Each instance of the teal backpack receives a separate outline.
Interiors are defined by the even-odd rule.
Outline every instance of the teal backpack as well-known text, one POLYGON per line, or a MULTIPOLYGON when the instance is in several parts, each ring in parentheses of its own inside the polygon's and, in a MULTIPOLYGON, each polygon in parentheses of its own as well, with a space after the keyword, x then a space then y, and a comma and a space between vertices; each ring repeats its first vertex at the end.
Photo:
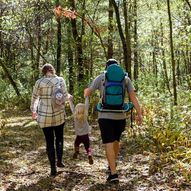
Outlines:
POLYGON ((125 95, 125 86, 127 73, 125 73, 123 69, 116 63, 108 66, 105 72, 105 77, 103 95, 101 101, 101 103, 98 103, 96 109, 101 112, 112 112, 116 113, 121 112, 127 112, 133 108, 133 104, 131 102, 127 103, 124 103, 125 95))

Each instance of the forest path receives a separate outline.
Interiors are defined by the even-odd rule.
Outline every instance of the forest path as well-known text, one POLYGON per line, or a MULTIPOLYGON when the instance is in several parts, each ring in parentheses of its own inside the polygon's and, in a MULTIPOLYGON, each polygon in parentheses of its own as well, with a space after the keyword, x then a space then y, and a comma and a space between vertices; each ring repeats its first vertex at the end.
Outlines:
POLYGON ((127 130, 124 133, 121 144, 122 145, 117 168, 118 168, 119 176, 120 180, 119 184, 110 184, 106 183, 107 173, 107 165, 104 150, 101 141, 99 131, 97 124, 92 124, 92 133, 91 137, 93 150, 94 164, 92 165, 89 164, 83 146, 80 149, 80 154, 77 160, 72 159, 73 151, 73 142, 75 137, 72 125, 71 118, 67 118, 65 127, 64 144, 64 158, 65 168, 58 168, 58 175, 54 178, 49 178, 49 165, 46 154, 44 137, 42 131, 31 118, 30 113, 27 111, 20 114, 18 113, 14 116, 7 115, 1 130, 0 143, 0 191, 12 191, 16 190, 21 191, 81 191, 83 190, 94 191, 174 191, 191 190, 189 186, 182 183, 171 170, 169 165, 161 172, 155 172, 153 162, 154 154, 145 151, 139 152, 136 146, 136 142, 127 142, 129 134, 127 130))

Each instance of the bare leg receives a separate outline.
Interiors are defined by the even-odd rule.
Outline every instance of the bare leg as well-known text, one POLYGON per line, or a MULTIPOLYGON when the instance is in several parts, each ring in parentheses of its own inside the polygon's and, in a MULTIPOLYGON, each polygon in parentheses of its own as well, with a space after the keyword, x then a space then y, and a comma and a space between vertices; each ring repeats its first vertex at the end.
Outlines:
POLYGON ((110 143, 106 143, 105 146, 106 155, 108 162, 109 165, 111 170, 111 174, 116 174, 116 155, 114 147, 114 142, 110 143))
POLYGON ((115 160, 116 162, 118 157, 120 146, 118 141, 116 141, 113 143, 115 155, 115 160))

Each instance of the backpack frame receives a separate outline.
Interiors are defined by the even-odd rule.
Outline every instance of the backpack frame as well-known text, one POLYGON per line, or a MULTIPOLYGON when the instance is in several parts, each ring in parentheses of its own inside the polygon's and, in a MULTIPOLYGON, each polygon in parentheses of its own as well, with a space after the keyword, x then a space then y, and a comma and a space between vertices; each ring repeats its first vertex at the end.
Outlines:
POLYGON ((120 66, 116 64, 111 64, 113 65, 108 66, 107 71, 105 71, 105 78, 103 84, 104 88, 103 90, 103 94, 101 98, 101 102, 97 104, 96 109, 101 112, 109 112, 118 113, 127 112, 133 108, 133 106, 132 102, 126 103, 124 102, 125 98, 125 93, 126 93, 125 89, 126 83, 126 77, 127 75, 120 66))
POLYGON ((125 78, 126 74, 121 67, 115 64, 116 65, 112 64, 114 65, 109 66, 107 71, 105 73, 105 80, 103 86, 104 84, 103 96, 102 100, 103 108, 106 109, 117 110, 121 110, 123 107, 125 95, 125 78), (119 74, 119 76, 113 76, 111 75, 116 75, 117 71, 119 74), (113 68, 113 72, 112 70, 113 68), (112 73, 109 73, 110 72, 112 73))

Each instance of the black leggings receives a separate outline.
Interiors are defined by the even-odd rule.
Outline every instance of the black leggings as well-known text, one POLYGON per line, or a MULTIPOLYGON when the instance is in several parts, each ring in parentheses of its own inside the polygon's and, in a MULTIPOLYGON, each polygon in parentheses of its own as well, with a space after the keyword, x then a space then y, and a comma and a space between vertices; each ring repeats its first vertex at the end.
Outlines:
POLYGON ((63 149, 63 136, 64 130, 63 132, 64 127, 64 123, 58 126, 43 128, 43 132, 45 136, 46 142, 46 148, 49 159, 51 164, 55 163, 55 142, 56 144, 56 151, 58 163, 62 161, 63 149))

